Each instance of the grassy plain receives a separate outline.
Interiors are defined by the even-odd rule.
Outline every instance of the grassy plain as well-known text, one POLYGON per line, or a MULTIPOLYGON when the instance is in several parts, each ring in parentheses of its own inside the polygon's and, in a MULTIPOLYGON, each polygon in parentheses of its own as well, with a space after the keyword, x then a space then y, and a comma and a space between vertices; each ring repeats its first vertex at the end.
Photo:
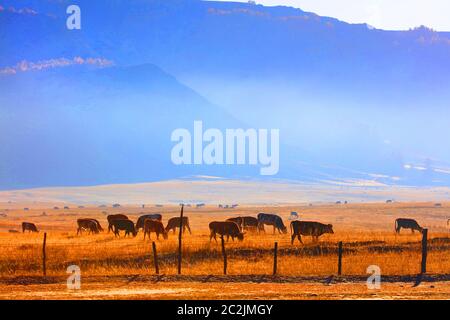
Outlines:
POLYGON ((0 298, 101 298, 235 298, 243 299, 262 298, 313 299, 346 298, 414 298, 450 298, 450 239, 446 224, 450 214, 450 204, 443 203, 440 208, 431 203, 412 203, 289 205, 264 207, 244 206, 233 209, 220 209, 209 205, 201 209, 186 208, 185 215, 189 217, 193 233, 184 235, 182 276, 177 276, 177 235, 171 233, 166 241, 152 237, 156 244, 159 258, 160 276, 154 277, 153 260, 150 241, 144 241, 142 232, 135 238, 116 238, 112 233, 76 236, 76 219, 80 217, 95 217, 106 228, 106 214, 125 213, 135 222, 141 213, 163 213, 163 222, 179 214, 179 206, 154 207, 125 206, 119 208, 88 206, 81 208, 69 204, 70 209, 55 210, 51 204, 0 204, 0 213, 7 215, 0 218, 0 298), (302 219, 333 223, 335 234, 321 236, 319 243, 312 243, 310 238, 304 239, 304 246, 296 242, 291 246, 289 234, 272 234, 272 229, 266 227, 266 235, 246 233, 244 242, 226 242, 228 261, 228 276, 222 276, 223 266, 220 244, 209 241, 208 222, 241 215, 255 215, 259 212, 272 212, 282 216, 287 225, 290 211, 297 211, 302 219), (394 235, 394 220, 398 217, 415 218, 422 226, 429 229, 428 280, 413 288, 415 276, 420 271, 421 251, 420 247, 421 235, 403 231, 400 236, 394 235), (75 293, 66 289, 66 268, 70 265, 79 265, 82 275, 82 290, 75 293), (366 268, 372 264, 380 267, 384 283, 381 290, 368 290, 365 283, 367 277, 366 268), (37 234, 10 233, 9 230, 18 230, 22 221, 34 222, 41 231, 37 234), (343 277, 337 277, 337 244, 340 240, 344 242, 343 277), (42 278, 42 244, 43 232, 47 232, 47 279, 42 278), (274 242, 278 242, 278 276, 272 277, 274 242))

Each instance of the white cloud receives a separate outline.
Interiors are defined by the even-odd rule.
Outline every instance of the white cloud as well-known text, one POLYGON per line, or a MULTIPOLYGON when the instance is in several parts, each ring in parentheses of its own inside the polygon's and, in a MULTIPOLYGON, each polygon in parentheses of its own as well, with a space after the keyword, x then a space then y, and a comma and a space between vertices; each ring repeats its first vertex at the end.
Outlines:
POLYGON ((33 16, 38 14, 38 12, 33 9, 29 8, 22 8, 18 9, 14 7, 10 6, 11 7, 6 8, 0 5, 0 12, 2 12, 6 11, 11 13, 29 15, 33 15, 33 16))
POLYGON ((450 174, 450 169, 434 169, 434 171, 439 173, 450 174))
POLYGON ((52 68, 65 67, 75 65, 91 65, 101 67, 105 67, 113 65, 113 61, 103 58, 90 58, 75 57, 71 59, 63 58, 59 58, 46 60, 42 60, 37 62, 32 62, 25 60, 20 61, 17 65, 5 67, 0 69, 0 74, 15 74, 19 72, 36 71, 48 69, 52 68))

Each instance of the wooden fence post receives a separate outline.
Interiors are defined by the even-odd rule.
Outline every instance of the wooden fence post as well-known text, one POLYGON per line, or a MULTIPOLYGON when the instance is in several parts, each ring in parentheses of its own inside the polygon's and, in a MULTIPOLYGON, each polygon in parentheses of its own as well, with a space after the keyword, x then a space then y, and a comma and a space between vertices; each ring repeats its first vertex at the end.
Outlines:
POLYGON ((47 233, 44 233, 43 246, 43 276, 46 276, 46 243, 47 233))
POLYGON ((182 238, 183 222, 183 218, 184 204, 182 204, 181 207, 180 218, 179 233, 178 256, 178 274, 181 274, 181 269, 182 251, 182 238))
POLYGON ((343 248, 343 244, 341 240, 338 245, 338 275, 341 275, 342 273, 342 258, 343 248))
POLYGON ((223 261, 224 265, 223 270, 224 275, 228 274, 227 273, 227 257, 226 253, 225 246, 224 236, 221 236, 221 245, 222 249, 223 261))
POLYGON ((156 274, 159 274, 159 269, 157 253, 156 246, 155 242, 153 240, 152 245, 154 261, 154 265, 156 274))
POLYGON ((273 275, 276 275, 277 273, 277 258, 278 244, 279 243, 275 242, 274 247, 274 254, 273 271, 273 275))
POLYGON ((426 273, 427 255, 427 239, 428 229, 423 229, 422 236, 422 251, 421 270, 421 274, 425 274, 426 273))

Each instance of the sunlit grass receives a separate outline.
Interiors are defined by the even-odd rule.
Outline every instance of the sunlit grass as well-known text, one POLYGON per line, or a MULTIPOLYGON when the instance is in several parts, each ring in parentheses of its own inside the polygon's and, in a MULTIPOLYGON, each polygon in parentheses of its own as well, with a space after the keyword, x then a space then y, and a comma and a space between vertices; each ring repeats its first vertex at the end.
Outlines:
MULTIPOLYGON (((411 234, 406 231, 397 237, 392 230, 395 217, 414 217, 431 230, 428 238, 444 238, 440 241, 429 241, 428 272, 437 274, 450 273, 450 240, 445 240, 448 236, 445 227, 448 207, 434 209, 428 204, 401 204, 393 205, 375 204, 364 205, 301 207, 246 207, 233 210, 220 210, 212 208, 186 210, 185 214, 190 218, 193 235, 185 234, 183 238, 183 254, 182 273, 188 275, 200 275, 223 274, 223 264, 220 242, 209 241, 208 222, 215 220, 220 220, 239 215, 255 215, 261 211, 279 213, 286 221, 291 210, 299 211, 302 219, 333 223, 335 234, 322 236, 319 243, 312 243, 309 237, 304 238, 304 245, 299 244, 297 240, 291 246, 289 234, 272 234, 272 228, 266 228, 266 234, 258 235, 247 233, 243 242, 226 242, 229 275, 270 275, 273 269, 273 252, 274 242, 278 242, 278 274, 288 276, 331 275, 337 273, 337 242, 344 241, 343 271, 344 275, 365 275, 368 265, 378 265, 384 275, 410 275, 419 273, 421 259, 420 234, 411 234)), ((135 238, 117 238, 112 234, 105 234, 76 236, 76 218, 81 217, 95 217, 106 227, 106 216, 98 208, 87 208, 65 212, 47 210, 47 216, 40 216, 41 209, 32 209, 27 213, 11 210, 7 219, 1 219, 0 228, 4 231, 18 227, 21 221, 34 221, 42 231, 38 234, 29 234, 0 232, 0 276, 29 276, 42 274, 42 249, 43 231, 47 231, 47 275, 66 275, 66 267, 74 264, 80 266, 83 275, 107 276, 111 275, 154 274, 151 241, 144 241, 142 232, 135 238)), ((158 240, 152 233, 152 240, 156 242, 159 259, 160 274, 177 274, 177 234, 170 233, 168 241, 158 240)), ((179 207, 150 208, 145 212, 163 212, 164 222, 179 213, 179 207)), ((120 213, 125 213, 135 221, 141 210, 134 207, 120 209, 120 213)))

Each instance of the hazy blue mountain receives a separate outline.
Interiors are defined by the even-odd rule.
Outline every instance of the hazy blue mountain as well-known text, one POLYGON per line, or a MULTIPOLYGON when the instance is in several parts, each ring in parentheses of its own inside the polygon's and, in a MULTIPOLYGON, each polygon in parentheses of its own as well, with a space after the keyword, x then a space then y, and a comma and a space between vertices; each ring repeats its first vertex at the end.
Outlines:
POLYGON ((67 57, 102 57, 113 61, 117 67, 90 72, 69 69, 17 74, 1 80, 1 90, 8 93, 0 98, 2 110, 15 110, 2 123, 2 142, 11 156, 0 165, 9 169, 0 171, 5 186, 145 181, 213 171, 218 174, 254 176, 255 171, 237 168, 171 168, 157 162, 170 154, 167 150, 153 149, 165 139, 159 140, 158 131, 165 137, 175 125, 188 118, 186 127, 195 115, 217 127, 244 125, 259 128, 280 128, 283 146, 279 178, 318 180, 353 178, 414 185, 448 185, 450 181, 450 151, 447 140, 450 124, 448 111, 450 95, 450 33, 432 31, 424 27, 408 31, 386 31, 373 29, 364 24, 354 25, 289 7, 268 7, 244 3, 208 2, 193 0, 103 0, 91 1, 0 0, 4 10, 0 11, 0 68, 14 65, 22 60, 35 61, 67 57), (34 126, 38 123, 47 130, 33 139, 49 140, 48 147, 55 155, 54 161, 44 153, 34 158, 50 171, 48 180, 41 180, 32 163, 25 164, 27 145, 38 146, 25 139, 22 151, 12 144, 26 138, 16 128, 18 122, 34 126), (66 7, 71 4, 79 4, 82 11, 82 30, 72 31, 66 29, 66 7), (104 150, 103 154, 85 152, 83 161, 78 150, 66 157, 55 146, 81 146, 91 144, 90 150, 104 150), (152 156, 155 160, 153 168, 143 175, 140 165, 131 166, 135 171, 124 169, 126 162, 142 160, 152 156), (123 154, 135 155, 117 161, 114 165, 103 167, 114 148, 124 148, 123 154), (79 173, 75 170, 81 161, 92 168, 79 173), (151 145, 143 143, 149 133, 158 137, 151 145), (183 107, 186 101, 199 110, 198 115, 183 107), (106 143, 111 140, 111 148, 98 148, 106 143), (155 65, 167 72, 163 78, 155 65), (150 108, 147 101, 159 101, 150 108), (10 138, 16 134, 14 139, 5 138, 6 127, 10 138), (147 118, 152 128, 143 125, 147 118), (25 7, 34 10, 17 12, 25 7), (226 122, 227 117, 240 120, 226 122))
MULTIPOLYGON (((155 66, 146 64, 132 67, 112 67, 100 69, 78 66, 36 72, 32 71, 0 77, 1 96, 0 141, 2 158, 0 162, 0 188, 11 188, 64 185, 89 185, 103 183, 145 182, 190 175, 218 172, 218 168, 204 169, 193 166, 176 166, 171 163, 170 152, 174 143, 170 141, 171 133, 175 128, 186 128, 192 131, 194 120, 203 119, 205 126, 218 128, 239 127, 239 122, 218 107, 213 105, 192 90, 184 86, 155 66), (24 87, 31 89, 22 91, 24 87)), ((249 168, 243 168, 232 172, 243 174, 256 174, 249 168)), ((227 168, 220 168, 220 173, 227 174, 227 168)))

